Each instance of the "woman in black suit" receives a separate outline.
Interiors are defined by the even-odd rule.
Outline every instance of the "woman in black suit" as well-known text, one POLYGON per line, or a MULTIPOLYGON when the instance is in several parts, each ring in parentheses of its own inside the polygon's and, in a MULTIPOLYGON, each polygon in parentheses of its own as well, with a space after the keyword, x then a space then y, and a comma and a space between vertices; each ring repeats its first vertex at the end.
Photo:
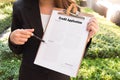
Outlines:
MULTIPOLYGON (((33 63, 36 55, 36 53, 40 43, 41 43, 39 40, 34 37, 33 38, 33 33, 41 38, 42 38, 44 31, 45 26, 48 20, 52 10, 55 7, 62 8, 66 9, 73 1, 67 0, 18 0, 14 3, 13 8, 13 15, 12 20, 11 33, 9 39, 9 46, 12 51, 17 54, 23 54, 22 57, 22 61, 19 73, 19 80, 70 80, 70 77, 56 72, 50 70, 36 65, 33 63)), ((87 47, 88 47, 90 43, 89 39, 97 32, 98 28, 95 17, 94 19, 93 17, 88 25, 88 27, 87 29, 89 32, 88 42, 87 47)))

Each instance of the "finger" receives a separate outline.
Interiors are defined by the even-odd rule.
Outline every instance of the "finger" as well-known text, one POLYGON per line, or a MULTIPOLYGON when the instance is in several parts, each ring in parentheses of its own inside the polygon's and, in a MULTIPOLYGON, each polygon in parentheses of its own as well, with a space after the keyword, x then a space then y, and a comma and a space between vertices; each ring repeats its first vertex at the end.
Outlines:
POLYGON ((87 30, 90 31, 94 31, 96 33, 98 30, 98 25, 97 25, 93 22, 92 22, 88 24, 87 30))
POLYGON ((26 31, 23 30, 21 29, 18 29, 12 32, 12 33, 10 34, 10 41, 16 44, 22 44, 25 43, 28 40, 28 38, 30 38, 31 37, 31 33, 33 30, 27 30, 27 32, 30 32, 30 33, 27 33, 28 35, 26 35, 26 31))
POLYGON ((12 41, 15 43, 19 44, 19 42, 26 42, 26 40, 32 36, 33 35, 31 35, 34 30, 26 29, 28 30, 21 29, 19 29, 14 32, 14 36, 12 36, 12 41), (22 39, 23 39, 23 40, 22 41, 22 39))
POLYGON ((67 9, 66 14, 69 15, 71 11, 74 6, 73 2, 67 9))
POLYGON ((87 40, 89 43, 89 41, 94 35, 94 33, 93 32, 89 32, 87 40))
POLYGON ((23 29, 30 32, 34 32, 34 29, 23 29))
POLYGON ((33 36, 34 29, 24 29, 24 32, 27 34, 21 35, 21 38, 26 39, 31 38, 29 37, 33 36))
POLYGON ((95 17, 91 17, 90 21, 98 22, 96 18, 95 17))
POLYGON ((90 40, 89 36, 87 39, 87 42, 91 41, 90 40))
POLYGON ((25 44, 25 43, 29 40, 25 38, 21 38, 17 40, 16 43, 16 44, 21 45, 25 44))
POLYGON ((18 42, 15 44, 20 45, 24 45, 26 43, 24 42, 18 42))
POLYGON ((30 32, 31 32, 31 36, 33 36, 34 29, 25 29, 30 32))
POLYGON ((89 38, 92 38, 96 33, 96 29, 94 27, 90 26, 89 34, 89 38))
POLYGON ((76 5, 75 3, 73 6, 73 13, 75 13, 76 14, 78 10, 77 6, 76 5))
POLYGON ((96 34, 92 31, 89 32, 89 37, 91 38, 96 34))
POLYGON ((31 35, 34 30, 35 29, 22 29, 21 32, 22 33, 26 35, 31 35))
POLYGON ((21 40, 22 39, 28 39, 25 37, 26 38, 21 37, 21 34, 14 34, 13 38, 12 36, 12 41, 14 41, 14 43, 18 44, 21 40))
POLYGON ((27 35, 22 34, 18 36, 21 38, 27 38, 27 39, 31 37, 32 35, 25 34, 27 35))
POLYGON ((91 35, 88 35, 87 41, 88 43, 91 37, 89 36, 91 35))
POLYGON ((20 34, 28 36, 32 36, 33 34, 34 29, 21 29, 20 34))
POLYGON ((95 24, 94 24, 88 24, 87 31, 96 31, 95 25, 96 26, 95 24))
POLYGON ((20 37, 19 42, 23 42, 24 43, 28 41, 28 39, 26 38, 21 38, 20 37))
POLYGON ((90 23, 93 23, 95 26, 95 28, 99 29, 98 24, 98 23, 97 19, 93 17, 93 18, 90 19, 90 23))

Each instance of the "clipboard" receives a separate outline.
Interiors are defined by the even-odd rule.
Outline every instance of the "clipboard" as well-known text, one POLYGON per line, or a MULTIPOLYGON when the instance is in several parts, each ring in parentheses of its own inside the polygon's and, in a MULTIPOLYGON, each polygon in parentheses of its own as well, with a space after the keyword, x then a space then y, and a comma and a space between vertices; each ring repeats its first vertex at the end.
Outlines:
POLYGON ((84 52, 86 45, 88 35, 88 31, 86 30, 87 26, 87 24, 89 21, 90 17, 81 15, 83 16, 68 15, 64 14, 65 9, 61 9, 55 8, 52 12, 51 16, 44 34, 43 38, 42 39, 46 42, 41 42, 41 43, 38 50, 34 63, 35 64, 39 66, 41 66, 55 71, 72 77, 76 77, 81 64, 84 53, 84 52))

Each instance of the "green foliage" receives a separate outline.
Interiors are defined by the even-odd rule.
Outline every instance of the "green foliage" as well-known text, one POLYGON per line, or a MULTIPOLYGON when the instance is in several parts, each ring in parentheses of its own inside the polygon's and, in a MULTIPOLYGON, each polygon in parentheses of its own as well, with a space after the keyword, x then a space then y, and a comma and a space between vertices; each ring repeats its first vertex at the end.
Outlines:
POLYGON ((10 50, 6 44, 4 44, 2 42, 0 42, 0 61, 4 59, 11 58, 12 57, 11 52, 10 50), (7 57, 6 54, 8 55, 7 57), (10 56, 8 57, 8 56, 10 56))
POLYGON ((90 9, 89 8, 85 8, 84 10, 83 8, 83 12, 89 13, 94 15, 98 20, 98 23, 100 28, 98 33, 93 37, 91 46, 90 47, 88 51, 88 54, 86 55, 87 57, 96 58, 96 57, 103 58, 119 57, 120 57, 120 36, 119 38, 120 34, 120 27, 118 26, 117 26, 109 21, 107 21, 104 17, 100 16, 96 13, 90 9))
MULTIPOLYGON (((105 28, 101 28, 97 35, 94 37, 91 45, 89 49, 89 51, 87 55, 93 57, 98 57, 105 58, 108 57, 106 58, 115 57, 120 57, 120 39, 119 35, 117 35, 112 31, 107 30, 109 29, 106 30, 105 28)), ((117 29, 116 32, 119 33, 120 31, 117 32, 117 29)))
POLYGON ((114 58, 109 58, 103 59, 99 58, 93 59, 92 59, 87 58, 83 59, 83 61, 81 65, 81 67, 79 71, 79 73, 77 77, 78 78, 73 78, 70 80, 120 80, 120 59, 118 58, 112 59, 114 58))
POLYGON ((12 7, 12 2, 2 3, 1 1, 0 6, 0 33, 2 33, 5 29, 9 27, 11 23, 11 19, 12 7))
POLYGON ((20 62, 21 61, 16 58, 10 58, 12 59, 8 59, 0 61, 0 80, 18 80, 18 73, 20 62))
POLYGON ((0 21, 0 34, 9 27, 10 27, 11 23, 11 16, 9 16, 1 20, 0 21))
POLYGON ((18 76, 18 70, 20 65, 20 61, 19 57, 18 57, 11 52, 8 46, 8 44, 3 44, 1 41, 0 44, 0 80, 14 80, 12 79, 17 80, 18 76))
POLYGON ((0 15, 3 14, 1 15, 6 15, 6 14, 10 15, 12 11, 12 6, 13 2, 12 1, 10 2, 2 3, 1 1, 0 6, 0 15))
POLYGON ((102 59, 100 58, 92 59, 86 58, 88 59, 84 59, 81 65, 81 67, 79 71, 79 76, 78 74, 79 79, 77 80, 81 79, 82 80, 120 80, 120 59, 118 58, 110 58, 102 59))
MULTIPOLYGON (((21 58, 17 56, 11 52, 9 48, 7 43, 3 43, 3 41, 0 41, 0 80, 18 80, 18 72, 20 64, 20 59, 18 58, 21 58)), ((6 29, 9 27, 10 27, 11 21, 12 6, 13 0, 0 0, 0 34, 6 29)))

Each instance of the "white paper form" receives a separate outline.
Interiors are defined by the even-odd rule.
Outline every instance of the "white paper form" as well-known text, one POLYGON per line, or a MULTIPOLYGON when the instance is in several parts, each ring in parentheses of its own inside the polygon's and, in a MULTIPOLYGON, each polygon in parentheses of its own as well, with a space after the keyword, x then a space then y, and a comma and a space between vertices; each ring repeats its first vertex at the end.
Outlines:
POLYGON ((82 19, 75 17, 59 14, 58 15, 59 11, 55 10, 53 10, 51 17, 48 24, 47 28, 43 37, 43 39, 45 42, 46 43, 41 43, 40 48, 39 46, 38 52, 36 58, 34 62, 36 64, 47 68, 64 74, 68 75, 72 77, 76 77, 82 58, 83 57, 86 44, 86 42, 88 35, 88 31, 86 31, 87 25, 88 22, 90 18, 88 17, 84 17, 84 19, 82 19))

